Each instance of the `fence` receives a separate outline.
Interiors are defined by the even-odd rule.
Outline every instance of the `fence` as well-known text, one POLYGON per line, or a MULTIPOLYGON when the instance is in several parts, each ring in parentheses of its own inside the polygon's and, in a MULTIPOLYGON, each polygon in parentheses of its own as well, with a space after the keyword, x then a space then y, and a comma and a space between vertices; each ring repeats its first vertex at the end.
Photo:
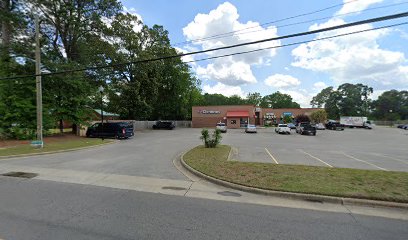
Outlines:
MULTIPOLYGON (((103 122, 128 122, 133 124, 134 132, 135 130, 152 129, 152 127, 155 123, 157 121, 145 121, 127 120, 106 120, 103 122)), ((173 121, 175 124, 176 128, 191 128, 191 121, 173 121)), ((88 127, 86 126, 81 126, 80 131, 78 131, 80 136, 85 136, 88 127)), ((89 123, 91 127, 95 122, 96 123, 101 121, 93 121, 89 123)), ((161 120, 164 121, 171 121, 169 120, 161 120)))

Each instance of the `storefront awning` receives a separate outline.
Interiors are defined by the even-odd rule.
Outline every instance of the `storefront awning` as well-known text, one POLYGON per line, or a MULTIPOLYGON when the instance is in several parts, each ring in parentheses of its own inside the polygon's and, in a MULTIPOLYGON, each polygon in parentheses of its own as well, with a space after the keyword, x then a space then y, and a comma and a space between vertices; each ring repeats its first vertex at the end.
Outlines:
POLYGON ((249 117, 249 112, 245 111, 228 111, 227 113, 227 117, 249 117))

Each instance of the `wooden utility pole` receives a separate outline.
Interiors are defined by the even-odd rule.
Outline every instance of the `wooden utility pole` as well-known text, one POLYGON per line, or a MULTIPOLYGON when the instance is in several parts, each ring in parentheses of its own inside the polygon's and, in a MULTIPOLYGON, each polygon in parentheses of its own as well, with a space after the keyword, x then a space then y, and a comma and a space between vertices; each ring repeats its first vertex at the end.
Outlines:
POLYGON ((40 44, 39 35, 39 19, 38 14, 35 19, 35 28, 36 36, 35 34, 36 44, 35 56, 36 80, 36 98, 37 120, 37 141, 41 142, 39 144, 42 149, 43 145, 43 135, 42 104, 42 93, 41 72, 41 66, 40 68, 41 60, 40 44))

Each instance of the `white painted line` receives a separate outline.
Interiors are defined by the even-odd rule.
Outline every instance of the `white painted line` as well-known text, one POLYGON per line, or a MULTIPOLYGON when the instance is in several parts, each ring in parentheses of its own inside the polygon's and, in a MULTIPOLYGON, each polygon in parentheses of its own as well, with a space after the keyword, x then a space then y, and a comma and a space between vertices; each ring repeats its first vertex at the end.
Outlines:
POLYGON ((299 151, 304 153, 305 154, 321 162, 330 167, 334 167, 333 166, 318 158, 304 151, 305 150, 298 149, 299 151))
POLYGON ((400 159, 385 155, 380 154, 376 154, 372 153, 372 155, 374 155, 388 158, 402 163, 407 164, 408 164, 408 162, 404 161, 405 160, 400 159))
POLYGON ((344 156, 348 157, 357 161, 365 163, 381 170, 388 171, 387 169, 380 167, 372 163, 359 159, 344 153, 341 154, 346 155, 344 156))
POLYGON ((266 147, 265 150, 267 153, 272 159, 276 164, 280 164, 278 162, 274 157, 268 150, 266 147))

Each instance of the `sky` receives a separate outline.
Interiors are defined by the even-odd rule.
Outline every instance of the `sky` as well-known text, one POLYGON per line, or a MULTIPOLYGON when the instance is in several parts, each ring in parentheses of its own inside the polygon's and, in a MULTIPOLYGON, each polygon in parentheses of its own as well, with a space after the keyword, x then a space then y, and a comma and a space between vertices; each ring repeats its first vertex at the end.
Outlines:
MULTIPOLYGON (((263 96, 279 91, 288 94, 303 107, 310 107, 310 99, 326 87, 331 86, 336 88, 343 83, 362 83, 374 88, 374 92, 371 97, 375 99, 385 91, 393 89, 408 90, 408 25, 404 25, 345 36, 299 44, 294 44, 300 42, 400 23, 408 22, 408 17, 371 24, 367 24, 299 37, 271 41, 224 50, 183 57, 185 61, 197 60, 221 55, 267 48, 261 51, 190 63, 192 72, 201 80, 203 92, 223 94, 229 96, 235 94, 245 97, 249 93, 258 92, 263 96), (286 44, 293 44, 286 47, 275 47, 286 44)), ((228 1, 208 0, 122 0, 125 11, 135 14, 148 26, 161 25, 168 31, 172 45, 181 52, 189 52, 249 42, 319 29, 372 18, 404 12, 408 11, 408 0, 312 0, 304 1, 232 0, 228 1)))

